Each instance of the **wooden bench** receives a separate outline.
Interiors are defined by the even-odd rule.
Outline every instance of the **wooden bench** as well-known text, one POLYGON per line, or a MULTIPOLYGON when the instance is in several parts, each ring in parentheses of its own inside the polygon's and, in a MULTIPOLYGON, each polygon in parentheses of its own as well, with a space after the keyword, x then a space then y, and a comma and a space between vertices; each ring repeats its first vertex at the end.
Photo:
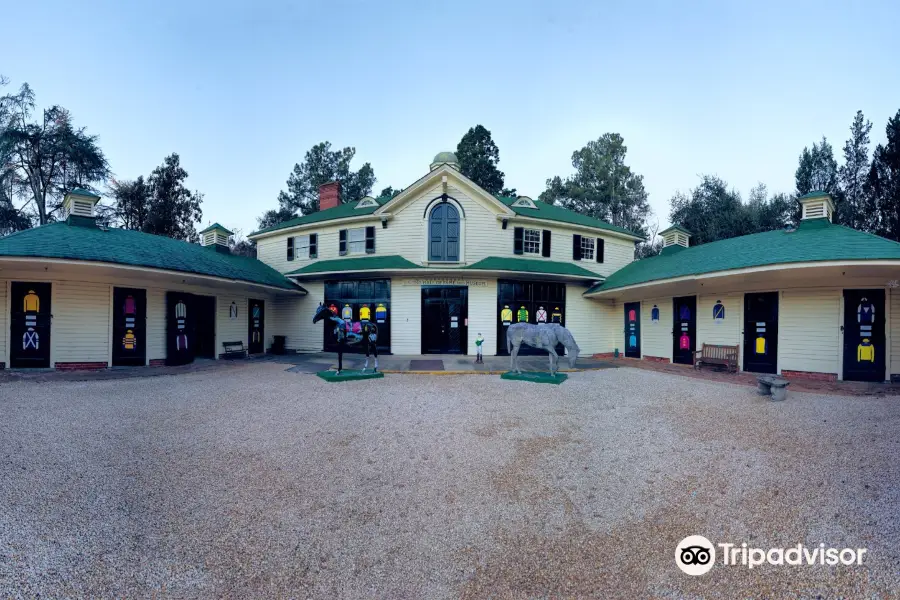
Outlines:
POLYGON ((732 372, 737 372, 739 347, 735 346, 717 345, 704 343, 701 350, 695 351, 694 364, 694 369, 700 369, 701 365, 712 365, 723 366, 732 372))
POLYGON ((246 351, 242 341, 235 341, 231 342, 223 342, 224 354, 224 358, 242 358, 246 356, 246 351))

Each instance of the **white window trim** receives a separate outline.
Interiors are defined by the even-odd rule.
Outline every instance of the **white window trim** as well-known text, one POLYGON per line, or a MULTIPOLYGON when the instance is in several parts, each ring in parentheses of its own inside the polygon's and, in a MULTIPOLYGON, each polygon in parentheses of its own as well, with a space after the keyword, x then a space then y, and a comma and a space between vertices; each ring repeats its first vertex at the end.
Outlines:
POLYGON ((596 244, 596 239, 588 236, 582 236, 581 241, 581 256, 582 260, 595 260, 596 244))
POLYGON ((540 255, 541 253, 542 229, 523 228, 523 254, 535 254, 540 255), (528 240, 529 233, 536 237, 536 240, 528 240), (528 247, 532 248, 530 251, 528 247))
POLYGON ((347 254, 350 255, 365 254, 366 234, 366 227, 359 228, 355 228, 347 229, 347 254), (359 232, 361 238, 357 240, 352 239, 354 232, 359 232), (358 244, 360 249, 358 250, 354 250, 353 244, 358 244))
POLYGON ((309 260, 309 255, 310 235, 303 235, 301 236, 295 236, 294 249, 295 260, 309 260))

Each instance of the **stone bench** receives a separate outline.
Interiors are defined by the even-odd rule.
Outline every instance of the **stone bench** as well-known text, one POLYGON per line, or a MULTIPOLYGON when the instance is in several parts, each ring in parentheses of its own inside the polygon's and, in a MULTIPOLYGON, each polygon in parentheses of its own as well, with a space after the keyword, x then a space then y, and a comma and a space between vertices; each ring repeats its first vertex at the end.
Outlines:
POLYGON ((758 391, 759 395, 771 395, 773 401, 782 401, 786 399, 786 390, 790 382, 783 378, 771 375, 766 375, 757 377, 758 385, 758 391))

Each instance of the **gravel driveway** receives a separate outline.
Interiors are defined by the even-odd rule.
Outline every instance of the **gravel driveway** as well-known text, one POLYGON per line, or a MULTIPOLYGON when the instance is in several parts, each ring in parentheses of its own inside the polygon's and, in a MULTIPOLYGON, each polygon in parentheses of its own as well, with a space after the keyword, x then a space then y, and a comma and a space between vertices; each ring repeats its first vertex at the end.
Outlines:
POLYGON ((284 372, 285 365, 262 363, 234 369, 166 377, 90 382, 10 383, 0 386, 0 596, 421 598, 540 597, 748 597, 896 597, 900 579, 900 399, 794 394, 777 405, 757 396, 752 389, 627 368, 574 374, 560 387, 503 381, 493 376, 440 377, 397 375, 373 382, 328 384, 310 375, 284 372), (675 544, 689 534, 755 547, 827 546, 869 549, 862 566, 715 567, 703 577, 686 576, 674 565, 675 544))

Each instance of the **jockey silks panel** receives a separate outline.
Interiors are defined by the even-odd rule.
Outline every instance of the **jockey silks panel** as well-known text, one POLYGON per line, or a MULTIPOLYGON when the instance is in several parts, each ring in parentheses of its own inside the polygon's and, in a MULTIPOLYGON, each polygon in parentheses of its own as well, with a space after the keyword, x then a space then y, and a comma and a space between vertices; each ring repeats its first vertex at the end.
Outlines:
MULTIPOLYGON (((390 353, 390 335, 392 318, 390 298, 390 279, 369 279, 360 280, 325 281, 325 304, 336 316, 353 321, 370 321, 376 323, 378 327, 377 347, 379 352, 390 353)), ((324 327, 324 351, 337 352, 337 344, 332 327, 324 327)), ((350 345, 346 352, 365 352, 362 348, 350 345)))

